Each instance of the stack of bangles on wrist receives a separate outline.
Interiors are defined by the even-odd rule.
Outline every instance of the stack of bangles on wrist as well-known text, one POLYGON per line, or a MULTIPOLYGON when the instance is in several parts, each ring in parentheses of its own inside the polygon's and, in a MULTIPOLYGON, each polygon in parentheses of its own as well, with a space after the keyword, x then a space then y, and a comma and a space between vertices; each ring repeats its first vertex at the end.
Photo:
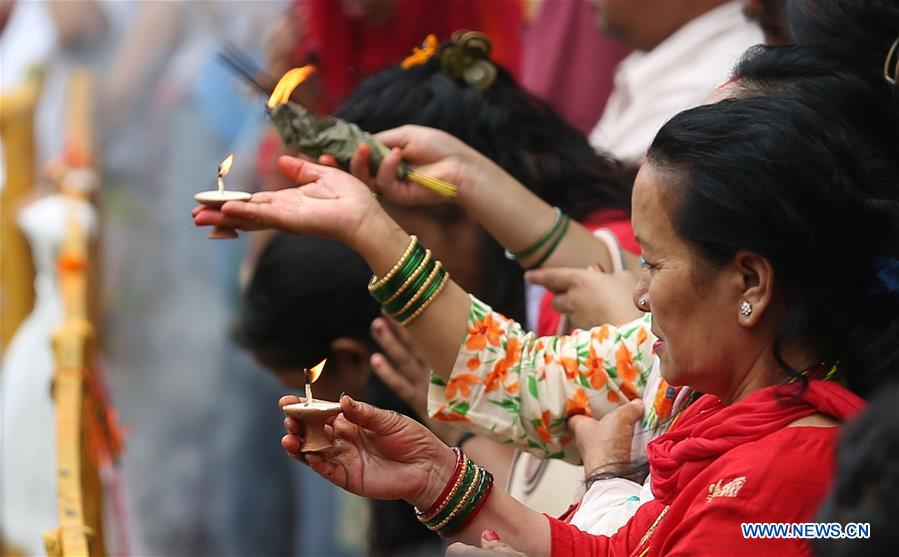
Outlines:
POLYGON ((570 223, 570 217, 563 213, 558 207, 554 207, 557 214, 556 220, 550 230, 543 236, 530 246, 520 251, 515 252, 505 251, 506 257, 511 260, 515 260, 519 261, 539 253, 542 248, 546 248, 536 263, 535 263, 528 268, 533 269, 540 268, 552 254, 561 242, 566 233, 570 223))
POLYGON ((449 275, 440 262, 432 258, 430 250, 426 250, 417 242, 417 237, 413 235, 409 245, 400 259, 387 274, 380 278, 373 276, 369 286, 369 292, 400 325, 406 325, 419 316, 439 294, 449 281, 449 275))
POLYGON ((463 529, 474 519, 485 503, 493 487, 493 477, 489 472, 466 457, 459 448, 452 448, 456 454, 456 464, 453 474, 442 493, 430 508, 423 511, 416 508, 416 517, 429 529, 436 532, 443 537, 447 537, 463 529))

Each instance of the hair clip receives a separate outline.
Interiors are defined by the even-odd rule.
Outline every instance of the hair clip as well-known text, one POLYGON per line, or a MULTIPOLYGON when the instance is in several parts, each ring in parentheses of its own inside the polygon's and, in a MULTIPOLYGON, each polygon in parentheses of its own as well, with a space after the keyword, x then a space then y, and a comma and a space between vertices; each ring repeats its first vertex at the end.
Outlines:
POLYGON ((489 36, 481 32, 464 30, 460 30, 453 33, 451 40, 453 44, 444 48, 440 55, 441 66, 444 72, 454 79, 462 79, 468 84, 481 90, 486 90, 494 83, 497 77, 497 67, 488 59, 492 49, 492 44, 489 36))
POLYGON ((405 58, 401 64, 402 69, 408 69, 425 63, 438 53, 439 45, 436 35, 430 33, 425 39, 420 47, 414 47, 412 54, 405 58))
POLYGON ((899 47, 899 37, 897 37, 888 52, 884 62, 883 75, 887 82, 894 86, 899 82, 899 52, 897 52, 897 47, 899 47), (890 75, 890 62, 895 57, 895 63, 892 69, 892 75, 890 75))

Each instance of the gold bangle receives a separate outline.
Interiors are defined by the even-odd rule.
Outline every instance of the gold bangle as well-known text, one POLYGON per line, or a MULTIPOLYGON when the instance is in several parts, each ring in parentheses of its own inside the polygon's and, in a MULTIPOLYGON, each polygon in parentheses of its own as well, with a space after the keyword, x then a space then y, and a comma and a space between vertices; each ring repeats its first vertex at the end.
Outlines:
POLYGON ((441 283, 433 294, 426 300, 423 303, 416 311, 407 318, 398 323, 402 326, 405 326, 419 316, 440 293, 449 281, 449 275, 447 272, 441 283))
POLYGON ((445 508, 453 497, 460 486, 466 474, 466 469, 469 463, 467 456, 463 454, 463 458, 462 469, 453 486, 453 487, 439 507, 432 513, 428 516, 421 515, 418 517, 421 522, 427 522, 440 514, 445 508))
POLYGON ((368 290, 372 292, 384 286, 399 270, 410 256, 417 243, 417 237, 413 234, 410 238, 410 242, 402 256, 399 260, 385 276, 378 280, 376 276, 373 276, 372 281, 369 285, 368 290))
POLYGON ((433 269, 419 289, 407 303, 400 309, 393 314, 396 316, 403 315, 427 290, 432 284, 441 270, 442 268, 442 262, 437 261, 433 269))
POLYGON ((407 279, 392 295, 382 302, 382 305, 386 305, 398 297, 415 279, 430 263, 431 256, 431 252, 429 249, 425 251, 425 256, 420 264, 412 274, 407 279))
POLYGON ((468 503, 473 492, 481 480, 482 469, 480 466, 476 466, 474 476, 471 483, 462 498, 454 509, 446 518, 436 525, 427 527, 433 531, 437 531, 441 529, 454 519, 468 503))

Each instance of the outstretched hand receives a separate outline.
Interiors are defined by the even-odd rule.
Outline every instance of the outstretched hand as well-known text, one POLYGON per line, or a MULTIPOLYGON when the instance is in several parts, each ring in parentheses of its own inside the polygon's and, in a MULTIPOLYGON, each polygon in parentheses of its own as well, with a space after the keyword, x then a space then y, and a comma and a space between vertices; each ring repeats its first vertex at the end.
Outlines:
MULTIPOLYGON (((306 463, 315 471, 339 487, 363 497, 383 499, 402 499, 421 508, 427 508, 436 500, 452 474, 455 463, 455 453, 422 425, 403 415, 377 408, 344 395, 340 399, 341 414, 332 419, 325 432, 332 438, 332 447, 321 453, 298 453, 304 428, 299 420, 289 417, 284 420, 288 434, 282 438, 282 446, 292 456, 306 463)), ((285 396, 278 402, 282 406, 299 402, 296 396, 285 396)))
POLYGON ((297 234, 305 234, 335 239, 354 247, 357 239, 366 235, 369 223, 379 217, 389 219, 373 198, 367 187, 353 176, 338 169, 320 165, 289 156, 281 156, 278 162, 281 172, 300 186, 276 191, 255 193, 248 202, 229 201, 218 210, 202 207, 195 208, 193 214, 196 226, 220 225, 247 230, 256 230, 273 228, 297 234))

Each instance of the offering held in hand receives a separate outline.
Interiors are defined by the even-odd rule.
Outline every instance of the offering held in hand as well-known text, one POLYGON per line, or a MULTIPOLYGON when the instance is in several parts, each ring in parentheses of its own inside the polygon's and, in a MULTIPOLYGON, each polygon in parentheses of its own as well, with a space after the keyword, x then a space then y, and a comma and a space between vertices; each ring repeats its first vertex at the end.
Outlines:
MULTIPOLYGON (((284 74, 275 87, 267 103, 270 117, 285 144, 295 147, 304 154, 315 159, 325 154, 332 155, 344 169, 348 169, 350 159, 360 143, 366 143, 371 147, 370 172, 374 175, 389 150, 384 144, 354 124, 332 116, 315 114, 299 104, 290 100, 290 96, 294 89, 316 70, 313 65, 295 68, 284 74)), ((402 162, 396 173, 399 179, 407 179, 428 188, 445 197, 453 197, 457 195, 457 187, 443 180, 425 176, 410 169, 402 162)))
POLYGON ((287 405, 282 408, 285 414, 303 422, 304 428, 303 441, 300 448, 300 452, 320 452, 331 446, 331 442, 324 433, 324 425, 329 418, 340 413, 340 404, 324 401, 316 401, 312 395, 311 384, 315 382, 321 374, 327 360, 325 359, 312 368, 304 371, 306 380, 305 389, 305 402, 287 405))
MULTIPOLYGON (((248 201, 252 195, 246 192, 234 191, 228 191, 224 189, 224 176, 229 173, 233 162, 233 154, 231 154, 220 163, 217 174, 218 178, 218 189, 197 193, 193 198, 198 202, 208 207, 216 209, 220 208, 226 201, 248 201)), ((209 233, 208 238, 213 239, 230 239, 237 238, 238 234, 233 228, 216 225, 209 233)))

